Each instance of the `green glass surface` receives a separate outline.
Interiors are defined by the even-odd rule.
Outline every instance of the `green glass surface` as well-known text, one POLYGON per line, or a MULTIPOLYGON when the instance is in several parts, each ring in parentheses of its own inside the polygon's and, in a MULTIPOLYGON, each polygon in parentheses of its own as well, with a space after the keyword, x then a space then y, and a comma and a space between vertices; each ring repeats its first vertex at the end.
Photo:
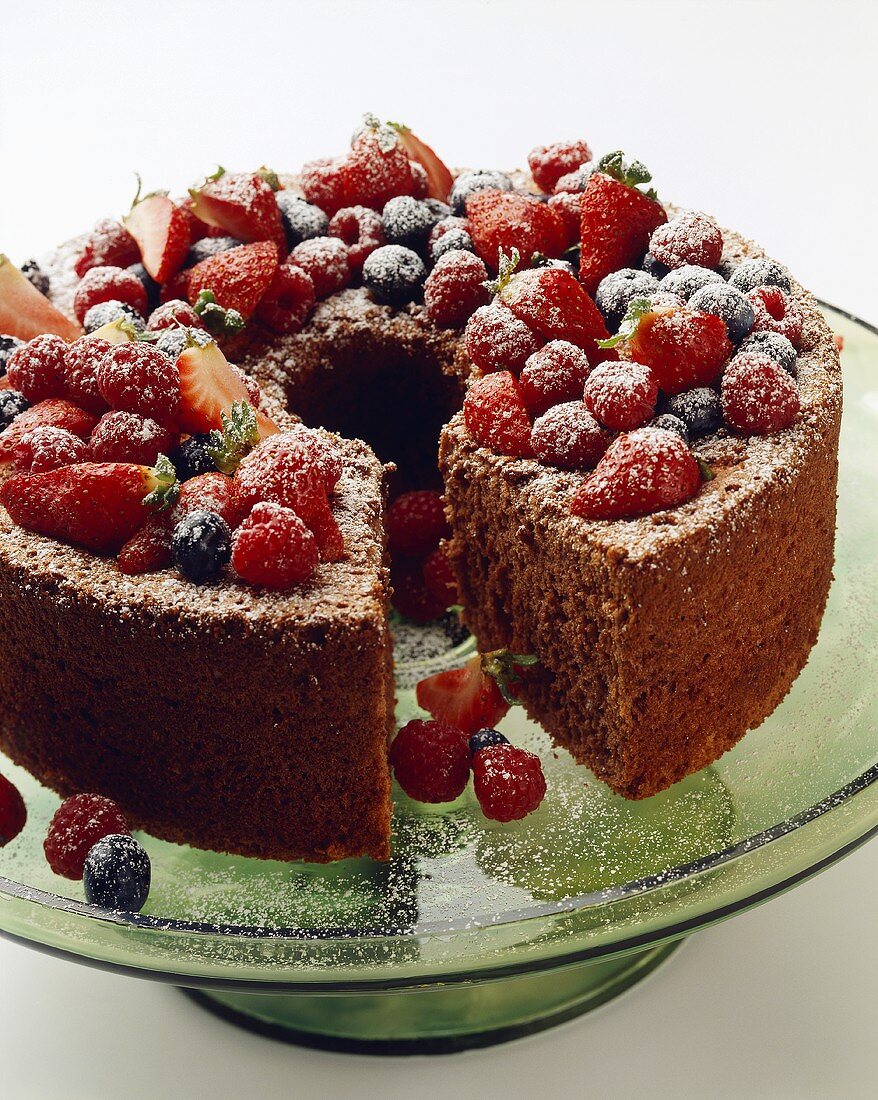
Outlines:
MULTIPOLYGON (((662 945, 784 890, 850 850, 878 829, 878 628, 875 611, 878 594, 878 470, 871 459, 878 426, 878 334, 837 311, 826 309, 831 325, 844 337, 845 403, 841 450, 840 507, 835 579, 819 641, 788 697, 769 719, 712 767, 652 799, 628 803, 551 747, 547 737, 517 709, 500 726, 514 741, 541 753, 550 790, 541 809, 523 822, 503 826, 486 822, 469 790, 451 807, 417 807, 397 790, 392 860, 384 865, 365 860, 325 866, 263 862, 190 849, 140 835, 153 863, 153 886, 143 914, 114 914, 85 905, 80 885, 53 876, 42 855, 42 837, 59 799, 0 756, 0 770, 21 787, 30 813, 24 833, 0 851, 0 930, 22 940, 87 961, 223 992, 224 1008, 306 1031, 374 1039, 458 1034, 528 1025, 594 1004, 634 981, 664 957, 662 945)), ((459 664, 473 643, 439 654, 426 635, 419 658, 398 669, 400 721, 418 713, 411 686, 416 679, 444 663, 459 664)))

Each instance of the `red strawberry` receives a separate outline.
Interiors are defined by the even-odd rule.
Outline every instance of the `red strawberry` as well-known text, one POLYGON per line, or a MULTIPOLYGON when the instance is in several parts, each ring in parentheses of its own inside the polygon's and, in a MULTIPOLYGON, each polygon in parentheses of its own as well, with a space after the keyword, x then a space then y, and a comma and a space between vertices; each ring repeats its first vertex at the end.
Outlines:
POLYGON ((12 457, 16 447, 28 433, 37 428, 48 426, 61 428, 82 439, 87 440, 97 421, 96 416, 79 408, 66 400, 56 398, 45 400, 27 409, 16 417, 13 421, 0 435, 0 462, 8 461, 12 457))
POLYGON ((294 333, 300 331, 314 307, 316 298, 314 284, 310 276, 295 264, 287 262, 281 265, 257 308, 256 314, 259 319, 276 333, 294 333))
POLYGON ((190 220, 186 212, 179 207, 165 193, 155 193, 136 201, 125 220, 125 225, 139 247, 143 265, 150 276, 159 283, 164 283, 182 267, 187 255, 191 240, 190 220))
POLYGON ((389 551, 393 554, 416 557, 423 557, 438 547, 441 540, 450 533, 441 494, 432 490, 417 490, 400 494, 386 511, 385 522, 389 551))
MULTIPOLYGON (((180 429, 190 434, 203 433, 214 429, 223 431, 222 412, 230 413, 233 405, 239 402, 249 403, 249 394, 244 382, 229 363, 215 342, 211 341, 205 345, 193 344, 182 352, 176 363, 180 392, 177 421, 180 429)), ((278 432, 278 428, 265 414, 256 410, 256 420, 259 437, 263 439, 278 432)))
POLYGON ((619 437, 612 443, 592 474, 573 497, 570 507, 573 514, 588 519, 612 520, 642 516, 680 505, 697 495, 702 481, 702 475, 698 463, 684 441, 675 433, 661 428, 645 427, 619 437))
POLYGON ((176 424, 180 406, 180 383, 175 363, 156 348, 146 343, 132 342, 113 345, 100 361, 97 368, 97 381, 100 394, 111 408, 139 414, 169 428, 176 424))
POLYGON ((475 381, 467 391, 463 407, 465 423, 471 435, 478 443, 499 453, 519 457, 529 457, 533 454, 530 441, 531 423, 517 380, 509 371, 497 371, 475 381))
POLYGON ((294 511, 275 503, 257 503, 234 535, 231 563, 241 578, 250 583, 283 590, 310 579, 319 562, 317 545, 313 535, 294 511))
POLYGON ((733 349, 728 337, 725 323, 715 315, 692 311, 684 306, 665 310, 647 312, 639 317, 632 335, 624 343, 626 357, 650 368, 661 390, 669 395, 675 395, 692 388, 710 385, 716 378, 733 349))
POLYGON ((220 174, 208 178, 200 188, 191 190, 193 214, 208 225, 219 227, 228 235, 246 242, 272 241, 280 248, 285 248, 285 236, 274 190, 269 182, 259 174, 227 173, 220 169, 220 174))
POLYGON ((427 585, 423 565, 419 560, 397 556, 391 563, 391 586, 393 591, 392 602, 393 606, 400 614, 416 623, 422 624, 433 621, 443 615, 449 603, 444 597, 440 597, 427 585))
POLYGON ((162 286, 160 294, 160 300, 163 305, 174 300, 184 300, 188 298, 190 276, 192 269, 186 268, 177 272, 167 283, 162 286))
POLYGON ((82 334, 81 327, 58 310, 47 297, 40 293, 20 270, 4 255, 0 253, 0 332, 26 341, 43 334, 55 334, 70 342, 82 334))
POLYGON ((723 375, 721 392, 724 419, 730 426, 746 434, 766 434, 782 430, 792 424, 800 409, 800 400, 795 380, 779 365, 764 353, 744 351, 735 356, 723 375))
POLYGON ((528 163, 534 180, 543 192, 551 193, 560 178, 591 160, 592 156, 590 148, 584 140, 559 142, 546 146, 536 146, 528 155, 528 163))
POLYGON ((14 455, 14 468, 20 472, 39 473, 88 461, 91 456, 89 445, 81 439, 65 429, 51 426, 43 426, 32 430, 26 434, 15 448, 14 455))
POLYGON ((208 290, 213 292, 217 304, 227 310, 236 309, 245 320, 250 317, 272 283, 278 269, 278 251, 276 245, 268 241, 264 241, 235 248, 207 258, 189 269, 185 293, 190 303, 195 304, 201 291, 208 290))
POLYGON ((132 412, 113 410, 103 416, 91 434, 90 441, 93 462, 126 462, 152 466, 161 454, 169 454, 179 442, 179 436, 151 419, 132 412))
POLYGON ((234 485, 231 477, 219 472, 208 472, 189 479, 181 485, 179 498, 173 512, 174 523, 194 511, 205 510, 221 516, 232 530, 239 526, 246 513, 242 513, 235 499, 234 485))
POLYGON ((120 550, 117 556, 117 566, 123 574, 136 575, 159 571, 170 567, 172 563, 172 552, 171 548, 172 526, 169 512, 163 511, 150 516, 147 521, 120 550))
POLYGON ((547 205, 558 214, 564 224, 566 236, 566 246, 572 246, 579 238, 581 223, 581 193, 571 192, 563 192, 549 197, 547 205))
POLYGON ((650 182, 650 174, 638 161, 626 166, 618 152, 603 157, 587 183, 581 202, 581 233, 580 278, 587 291, 594 294, 600 281, 607 275, 622 268, 638 265, 647 249, 652 232, 667 220, 666 212, 653 191, 641 192, 636 185, 650 182))
POLYGON ((408 157, 395 130, 389 126, 383 126, 374 116, 366 115, 364 128, 354 138, 351 151, 341 169, 346 200, 342 205, 365 205, 380 210, 393 197, 413 194, 414 180, 408 157))
POLYGON ((128 231, 120 222, 110 219, 103 219, 96 224, 94 229, 88 236, 81 254, 75 263, 74 268, 76 275, 81 279, 92 267, 105 266, 114 266, 125 268, 141 259, 137 243, 128 231))
POLYGON ((8 779, 0 774, 0 848, 16 837, 24 827, 27 817, 27 813, 24 801, 19 791, 8 779))
POLYGON ((525 264, 529 264, 534 252, 549 257, 560 257, 566 246, 566 234, 564 223, 557 212, 535 197, 492 189, 487 189, 469 196, 466 208, 470 235, 477 252, 493 272, 499 270, 501 254, 506 255, 517 249, 525 264))
POLYGON ((100 553, 117 552, 146 521, 152 511, 170 506, 176 497, 177 485, 174 469, 166 459, 162 459, 155 468, 125 463, 87 463, 58 469, 45 473, 13 476, 0 487, 0 500, 14 522, 26 529, 100 553))
POLYGON ((401 124, 392 124, 397 134, 402 147, 410 159, 424 169, 427 179, 427 187, 426 196, 446 202, 453 184, 453 177, 449 169, 429 146, 414 135, 409 128, 401 124))
POLYGON ((417 684, 416 693, 418 705, 436 719, 460 729, 468 737, 481 728, 493 728, 508 711, 513 699, 510 693, 510 685, 517 681, 519 668, 536 663, 535 658, 513 655, 504 650, 474 656, 464 667, 444 671, 428 677, 417 684))

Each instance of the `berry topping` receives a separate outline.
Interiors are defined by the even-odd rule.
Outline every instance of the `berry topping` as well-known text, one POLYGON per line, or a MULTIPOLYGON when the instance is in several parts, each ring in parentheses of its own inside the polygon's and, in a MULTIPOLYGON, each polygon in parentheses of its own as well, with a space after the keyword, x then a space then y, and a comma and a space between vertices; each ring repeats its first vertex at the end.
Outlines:
POLYGON ((400 614, 418 624, 422 624, 436 620, 444 614, 450 602, 444 594, 438 594, 427 584, 424 565, 418 560, 398 557, 391 562, 391 572, 392 602, 394 607, 400 614))
POLYGON ((73 312, 81 324, 89 310, 96 304, 112 300, 121 302, 130 306, 142 315, 147 311, 147 295, 142 282, 128 270, 119 267, 103 266, 93 268, 88 271, 79 284, 74 295, 73 312))
POLYGON ((179 299, 172 299, 157 307, 151 315, 147 324, 147 329, 151 332, 159 332, 175 328, 179 326, 198 328, 201 324, 200 317, 187 302, 179 299))
POLYGON ((774 260, 754 258, 743 261, 731 274, 729 278, 730 284, 745 293, 762 286, 777 286, 788 294, 792 290, 789 276, 785 269, 774 260))
POLYGON ((193 243, 189 249, 184 266, 189 268, 211 257, 241 246, 244 242, 232 237, 224 236, 220 237, 206 237, 193 243))
POLYGON ((676 507, 698 494, 702 479, 701 469, 688 447, 677 434, 655 427, 645 427, 618 437, 609 447, 593 473, 576 493, 571 502, 571 513, 587 519, 613 520, 643 516, 664 509, 676 507))
POLYGON ((437 261, 424 286, 424 301, 428 315, 433 322, 441 327, 452 328, 462 328, 476 309, 487 303, 489 295, 485 285, 488 275, 487 269, 481 259, 467 251, 448 251, 437 261))
POLYGON ((690 437, 695 438, 715 432, 722 424, 722 408, 718 393, 709 387, 698 387, 668 398, 664 411, 683 422, 690 437))
POLYGON ((184 265, 190 245, 190 221, 187 213, 179 207, 164 193, 155 193, 136 200, 125 220, 125 226, 137 243, 144 268, 150 277, 158 283, 165 283, 184 265))
POLYGON ((16 470, 23 472, 40 473, 75 464, 89 461, 91 454, 89 446, 81 439, 65 429, 51 426, 37 427, 26 434, 16 446, 14 452, 14 463, 16 470))
POLYGON ((427 203, 406 195, 390 199, 383 208, 382 215, 385 236, 388 243, 401 245, 420 252, 424 247, 431 230, 438 219, 427 203))
POLYGON ((279 268, 257 309, 256 314, 259 319, 275 332, 284 333, 294 333, 300 331, 313 310, 316 298, 313 280, 302 268, 292 263, 284 263, 279 268))
POLYGON ((587 162, 570 172, 566 173, 559 178, 553 188, 554 194, 575 193, 580 193, 584 192, 591 176, 596 170, 596 165, 592 162, 587 162))
POLYGON ((296 246, 290 254, 289 262, 297 266, 311 278, 317 299, 322 299, 346 287, 350 281, 350 269, 347 246, 337 237, 325 236, 307 240, 296 246))
POLYGON ((6 845, 22 831, 26 822, 27 814, 24 801, 19 791, 8 779, 0 774, 0 847, 6 845))
POLYGON ((109 835, 130 833, 129 827, 119 807, 108 798, 95 794, 78 794, 64 800, 51 820, 44 843, 44 851, 49 865, 54 873, 73 880, 81 879, 86 858, 92 847, 100 840, 109 835))
POLYGON ((766 330, 752 333, 741 345, 741 351, 757 351, 766 354, 792 375, 796 374, 797 355, 796 350, 788 338, 776 332, 766 330))
POLYGON ((463 793, 469 779, 470 765, 470 753, 467 741, 461 730, 438 721, 412 719, 399 730, 390 748, 389 760, 397 781, 405 793, 415 801, 434 804, 453 801, 463 793))
POLYGON ((653 417, 658 396, 658 384, 649 367, 634 361, 606 362, 597 366, 587 379, 584 386, 584 404, 600 423, 614 430, 628 431, 644 425, 653 417))
POLYGON ((228 524, 219 514, 202 509, 197 509, 189 512, 174 525, 171 541, 172 562, 184 576, 195 584, 202 584, 215 578, 231 558, 231 532, 228 524))
POLYGON ((776 286, 760 286, 751 291, 746 295, 754 310, 755 317, 752 331, 759 332, 767 331, 777 333, 787 338, 795 348, 799 349, 803 323, 803 316, 801 308, 796 300, 788 296, 784 290, 776 286))
POLYGON ((24 346, 24 342, 16 337, 5 335, 0 335, 0 378, 6 374, 8 361, 12 354, 19 348, 24 346))
POLYGON ((585 381, 589 374, 590 366, 585 353, 575 345, 566 340, 553 340, 529 356, 521 372, 519 380, 522 397, 529 411, 534 415, 539 415, 547 411, 551 406, 581 398, 585 381))
MULTIPOLYGON (((176 363, 180 393, 178 416, 179 427, 187 433, 195 434, 213 430, 224 431, 223 413, 229 413, 235 403, 249 403, 250 395, 241 377, 227 360, 215 342, 201 344, 195 339, 179 356, 176 363)), ((264 413, 255 410, 256 426, 260 439, 277 433, 277 427, 264 413)))
POLYGON ((492 271, 498 271, 501 254, 510 254, 514 248, 528 265, 536 252, 549 257, 559 257, 566 247, 567 237, 564 224, 557 212, 533 196, 493 189, 478 192, 470 197, 467 204, 467 217, 470 235, 477 252, 492 271))
POLYGON ((10 386, 24 394, 30 402, 37 402, 47 398, 58 397, 65 393, 65 367, 68 345, 60 336, 46 334, 38 336, 16 350, 9 358, 7 364, 7 375, 10 386))
POLYGON ((191 304, 197 303, 201 292, 207 290, 211 291, 217 304, 227 310, 235 310, 246 320, 252 315, 274 278, 278 267, 277 247, 272 242, 264 241, 239 247, 209 258, 196 265, 188 273, 186 296, 191 304))
POLYGON ((665 413, 657 416, 650 421, 648 426, 664 430, 670 431, 678 435, 684 442, 689 443, 690 437, 687 427, 683 420, 669 413, 665 413))
POLYGON ((180 382, 176 365, 156 348, 146 343, 133 342, 116 344, 103 355, 97 367, 97 383, 101 396, 111 408, 136 413, 166 426, 174 425, 179 412, 180 394, 180 382))
POLYGON ((90 442, 92 457, 95 462, 129 462, 144 465, 153 465, 161 454, 169 454, 178 443, 178 436, 155 421, 139 414, 120 410, 115 410, 105 414, 91 433, 90 442))
POLYGON ((339 205, 363 205, 381 210, 392 197, 403 195, 411 195, 414 189, 414 180, 408 157, 401 144, 398 133, 390 125, 382 125, 373 115, 365 115, 363 125, 354 137, 351 150, 341 169, 347 201, 339 205))
POLYGON ((318 237, 326 236, 329 229, 329 220, 326 213, 318 206, 305 200, 289 191, 282 190, 275 193, 275 199, 280 212, 286 239, 287 249, 291 250, 302 241, 318 237))
POLYGON ((301 169, 299 182, 306 200, 319 207, 329 216, 348 203, 345 176, 343 172, 344 158, 323 158, 306 163, 301 169))
POLYGON ((347 258, 352 272, 360 273, 367 256, 386 243, 382 218, 379 213, 365 206, 355 206, 341 209, 334 214, 328 226, 328 234, 341 240, 347 247, 347 258))
POLYGON ((112 834, 102 838, 91 848, 85 860, 82 875, 85 897, 90 904, 115 911, 138 912, 143 908, 149 893, 151 878, 151 867, 148 855, 139 843, 129 835, 112 834))
POLYGON ((446 609, 458 602, 457 580, 450 562, 445 546, 439 546, 429 554, 424 563, 423 570, 424 584, 428 590, 446 609))
POLYGON ((606 276, 599 284, 595 297, 595 303, 605 319, 608 329, 613 333, 617 332, 633 298, 649 298, 659 288, 658 280, 648 273, 631 268, 624 268, 606 276))
POLYGON ((110 219, 103 219, 97 223, 87 238, 82 252, 74 266, 75 274, 81 278, 94 267, 107 266, 127 267, 141 259, 137 243, 129 232, 120 222, 110 219))
POLYGON ((127 575, 139 575, 159 571, 170 567, 172 563, 171 544, 171 520, 168 512, 154 513, 139 531, 135 533, 121 549, 116 557, 119 571, 127 575))
POLYGON ((730 363, 723 375, 721 391, 723 415, 728 424, 742 433, 761 435, 779 431, 790 426, 799 412, 800 402, 796 384, 787 372, 772 359, 759 352, 746 351, 738 354, 730 363))
POLYGON ((566 469, 591 469, 597 464, 609 445, 611 436, 591 414, 581 399, 556 405, 535 420, 531 436, 531 442, 535 455, 544 463, 566 469))
POLYGON ((712 220, 700 212, 684 212, 657 228, 649 239, 649 252, 660 262, 672 270, 687 265, 715 268, 719 263, 722 255, 723 243, 722 233, 712 220))
POLYGON ((456 727, 468 737, 481 728, 493 726, 504 716, 515 701, 511 688, 520 678, 521 669, 538 663, 534 656, 514 655, 504 649, 474 656, 461 668, 445 670, 428 677, 417 684, 416 693, 418 705, 436 719, 456 727))
POLYGON ((36 290, 44 296, 49 294, 51 285, 50 278, 41 268, 36 259, 29 259, 22 264, 20 270, 36 290))
POLYGON ((117 321, 126 321, 131 325, 134 332, 141 331, 145 328, 145 322, 143 316, 130 305, 115 299, 110 299, 94 305, 87 311, 83 319, 83 326, 87 334, 95 334, 102 328, 117 321))
POLYGON ((205 346, 212 342, 213 338, 209 332, 199 328, 175 328, 162 331, 154 346, 160 352, 175 363, 179 357, 193 342, 201 346, 205 346))
POLYGON ((581 220, 581 194, 572 192, 564 192, 549 197, 547 206, 558 214, 564 226, 565 234, 565 245, 569 246, 578 244, 581 220))
MULTIPOLYGON (((47 399, 31 407, 26 406, 10 422, 0 435, 0 462, 11 458, 16 447, 25 436, 36 428, 47 426, 62 428, 83 439, 87 440, 98 418, 63 399, 47 399)), ((25 400, 17 391, 2 391, 0 408, 8 411, 17 407, 25 400), (9 398, 4 398, 2 394, 10 394, 9 398)))
POLYGON ((172 513, 174 523, 194 512, 203 511, 214 513, 223 519, 231 530, 235 529, 243 518, 236 502, 232 478, 225 474, 215 470, 195 476, 182 484, 178 501, 172 513))
POLYGON ((232 557, 232 566, 240 577, 249 583, 282 590, 308 580, 318 565, 319 555, 316 540, 298 515, 292 510, 275 503, 257 503, 234 535, 232 557))
POLYGON ((184 482, 201 474, 207 473, 217 470, 212 454, 213 444, 209 433, 202 433, 190 436, 181 442, 170 456, 180 481, 184 482))
POLYGON ((533 454, 530 440, 531 428, 530 417, 517 381, 509 371, 497 371, 475 381, 469 388, 465 396, 463 409, 466 426, 474 440, 498 453, 519 457, 529 457, 533 454))
POLYGON ((449 200, 452 213, 459 216, 466 216, 467 208, 467 203, 470 197, 482 191, 487 190, 511 191, 513 187, 511 179, 505 173, 488 170, 464 172, 457 177, 449 194, 449 200))
POLYGON ((464 347, 473 364, 486 373, 507 370, 518 373, 531 355, 539 349, 540 343, 530 327, 503 306, 496 303, 481 307, 474 312, 467 323, 464 334, 464 347))
POLYGON ((196 217, 208 225, 217 227, 230 236, 248 242, 270 241, 282 247, 286 242, 279 209, 271 183, 261 174, 227 173, 220 168, 217 173, 207 178, 199 188, 191 190, 191 208, 196 217))
MULTIPOLYGON (((432 238, 429 244, 429 256, 434 265, 446 252, 457 251, 474 252, 475 250, 471 237, 467 229, 454 226, 449 226, 432 238)), ((444 222, 461 221, 463 219, 448 218, 444 222)), ((441 222, 436 226, 442 226, 441 222)))
POLYGON ((425 556, 438 547, 441 540, 450 534, 442 497, 439 493, 431 490, 416 490, 399 495, 387 510, 385 524, 390 553, 418 557, 425 556))
POLYGON ((546 146, 536 146, 528 155, 528 162, 534 181, 543 192, 551 193, 561 177, 591 160, 591 150, 584 140, 559 142, 546 146))
MULTIPOLYGON (((4 432, 14 420, 29 408, 29 404, 26 398, 18 391, 3 388, 0 392, 0 433, 4 432)), ((0 458, 4 452, 0 447, 0 458)))
POLYGON ((392 305, 403 305, 418 298, 427 275, 425 265, 416 252, 398 245, 387 245, 374 250, 364 262, 362 272, 363 285, 371 291, 377 301, 392 305))
POLYGON ((499 744, 509 744, 508 739, 501 733, 495 729, 489 728, 484 728, 473 734, 469 739, 469 745, 472 758, 481 750, 499 744))
POLYGON ((427 187, 423 191, 424 196, 444 203, 448 197, 453 185, 453 178, 449 169, 431 148, 403 124, 390 123, 397 134, 400 144, 410 159, 414 177, 416 181, 421 177, 417 170, 422 168, 427 187))
POLYGON ((505 822, 521 819, 538 808, 546 794, 546 783, 539 757, 521 748, 500 744, 483 749, 476 754, 473 760, 473 775, 474 791, 483 813, 488 819, 505 822))
POLYGON ((708 285, 725 285, 721 275, 716 271, 704 267, 693 265, 685 265, 667 273, 661 278, 659 286, 661 291, 672 294, 687 302, 697 291, 708 285))
POLYGON ((751 330, 755 319, 753 306, 742 292, 725 283, 709 283, 694 293, 689 300, 689 308, 704 313, 709 313, 721 318, 725 324, 729 338, 733 344, 740 344, 751 330))
POLYGON ((55 307, 50 300, 38 291, 21 271, 4 255, 0 253, 0 330, 3 334, 23 340, 29 340, 36 336, 48 333, 56 334, 69 341, 78 337, 82 331, 78 325, 55 307))

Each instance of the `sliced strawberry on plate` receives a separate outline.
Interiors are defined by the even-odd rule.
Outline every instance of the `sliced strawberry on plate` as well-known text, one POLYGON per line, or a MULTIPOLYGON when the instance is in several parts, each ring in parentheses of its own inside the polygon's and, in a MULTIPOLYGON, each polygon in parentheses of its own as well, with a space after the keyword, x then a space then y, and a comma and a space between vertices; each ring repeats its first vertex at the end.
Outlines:
POLYGON ((44 400, 20 413, 0 435, 0 462, 7 462, 12 458, 16 447, 28 433, 37 428, 50 426, 63 429, 83 440, 87 441, 98 420, 97 416, 78 407, 65 399, 53 398, 44 400))
MULTIPOLYGON (((194 342, 182 352, 177 361, 180 385, 180 397, 178 423, 181 430, 193 434, 224 430, 223 413, 230 414, 235 403, 250 403, 245 383, 235 372, 215 342, 200 345, 194 342)), ((279 429, 263 412, 255 411, 259 439, 277 433, 279 429)))
POLYGON ((470 235, 477 252, 493 272, 499 269, 501 255, 517 250, 527 267, 536 252, 553 259, 561 256, 567 244, 567 233, 562 219, 556 211, 535 197, 496 189, 487 189, 469 196, 466 207, 470 235))
POLYGON ((227 310, 236 310, 245 320, 251 316, 272 284, 279 267, 277 246, 268 240, 231 249, 205 259, 189 270, 185 293, 193 307, 198 302, 200 293, 205 290, 211 291, 217 304, 227 310))
POLYGON ((446 670, 428 677, 416 685, 417 704, 435 719, 461 729, 468 738, 481 728, 493 728, 516 702, 510 687, 519 680, 519 670, 537 663, 537 658, 530 655, 513 655, 504 649, 474 656, 461 668, 446 670))
POLYGON ((145 269, 152 278, 160 283, 165 283, 182 267, 190 246, 190 219, 187 213, 179 207, 164 193, 153 193, 135 202, 125 220, 125 226, 137 243, 145 269))
POLYGON ((116 552, 142 527, 152 513, 172 506, 178 492, 175 471, 168 459, 162 455, 154 468, 128 463, 85 463, 38 474, 16 475, 0 486, 0 500, 14 522, 25 529, 100 553, 116 552))
POLYGON ((207 178, 201 186, 190 191, 192 214, 207 225, 221 228, 228 235, 247 242, 271 241, 282 247, 286 244, 283 226, 273 187, 264 176, 257 173, 228 173, 220 168, 217 173, 207 178))
POLYGON ((428 176, 427 196, 446 203, 453 184, 453 177, 451 172, 430 146, 417 137, 406 125, 398 123, 391 123, 399 138, 401 144, 409 159, 422 166, 428 176))
POLYGON ((4 255, 0 253, 0 332, 26 341, 42 334, 55 334, 70 342, 81 335, 83 331, 78 324, 59 311, 46 296, 39 292, 20 270, 4 255))

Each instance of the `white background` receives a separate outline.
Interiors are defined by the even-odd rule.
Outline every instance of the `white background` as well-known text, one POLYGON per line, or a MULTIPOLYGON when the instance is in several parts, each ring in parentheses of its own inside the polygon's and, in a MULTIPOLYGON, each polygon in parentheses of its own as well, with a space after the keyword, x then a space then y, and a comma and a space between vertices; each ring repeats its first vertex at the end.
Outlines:
MULTIPOLYGON (((451 163, 482 167, 521 165, 531 145, 583 135, 598 153, 620 147, 649 164, 661 195, 706 211, 761 243, 819 295, 878 323, 876 206, 878 202, 878 4, 865 2, 604 3, 498 0, 392 3, 144 0, 141 4, 0 2, 0 248, 18 262, 106 216, 127 210, 139 170, 147 187, 184 188, 214 166, 295 168, 305 159, 341 152, 363 110, 405 121, 451 163)), ((436 1059, 371 1059, 298 1050, 241 1033, 197 1010, 172 990, 60 963, 0 941, 0 1093, 5 1099, 282 1096, 312 1093, 396 1097, 444 1091, 464 1097, 514 1097, 565 1091, 602 1096, 649 1090, 653 1096, 867 1096, 878 1091, 878 844, 783 898, 695 938, 665 968, 616 1003, 549 1033, 492 1050, 436 1059)))

